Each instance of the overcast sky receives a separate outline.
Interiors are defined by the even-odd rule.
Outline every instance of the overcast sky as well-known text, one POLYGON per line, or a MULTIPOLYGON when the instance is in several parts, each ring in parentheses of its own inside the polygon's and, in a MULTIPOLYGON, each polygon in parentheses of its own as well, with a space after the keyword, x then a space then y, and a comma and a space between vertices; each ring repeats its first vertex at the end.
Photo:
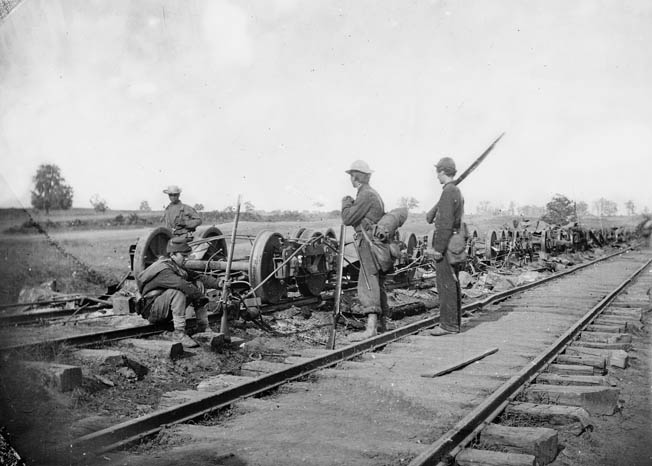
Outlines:
POLYGON ((505 207, 510 203, 544 205, 556 192, 589 204, 602 196, 622 204, 632 199, 639 210, 652 207, 652 1, 636 1, 403 1, 263 0, 241 1, 193 0, 26 0, 0 23, 0 207, 29 206, 33 175, 40 164, 55 163, 74 190, 74 207, 90 207, 89 198, 97 193, 113 209, 137 209, 144 199, 156 210, 168 202, 161 190, 170 183, 182 186, 182 201, 215 210, 234 204, 239 193, 259 209, 319 210, 339 208, 341 196, 355 194, 344 171, 356 159, 365 159, 375 171, 371 181, 391 209, 404 196, 417 198, 421 210, 429 208, 441 194, 432 166, 441 156, 452 156, 462 171, 502 132, 507 133, 484 163, 461 186, 471 214, 481 200, 505 207))

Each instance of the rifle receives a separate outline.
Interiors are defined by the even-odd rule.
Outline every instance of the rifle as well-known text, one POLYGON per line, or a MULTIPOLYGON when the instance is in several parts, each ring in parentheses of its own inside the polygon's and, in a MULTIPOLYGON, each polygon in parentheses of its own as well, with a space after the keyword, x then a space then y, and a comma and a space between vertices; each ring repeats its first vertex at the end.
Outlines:
POLYGON ((340 241, 338 249, 337 276, 334 300, 333 315, 333 321, 329 339, 328 348, 332 350, 335 348, 335 336, 337 321, 340 314, 340 309, 342 286, 342 279, 344 255, 345 235, 345 227, 342 223, 340 230, 340 241))
MULTIPOLYGON (((499 140, 504 136, 505 132, 503 132, 499 137, 494 140, 490 146, 457 178, 453 182, 456 186, 463 181, 468 175, 478 167, 491 151, 499 140)), ((428 212, 427 217, 429 223, 433 222, 436 215, 438 208, 437 204, 428 212), (432 220, 428 219, 432 218, 432 220)))
POLYGON ((504 136, 505 132, 503 132, 470 166, 455 180, 452 182, 456 185, 460 183, 473 171, 478 167, 491 151, 500 139, 504 136))
POLYGON ((227 262, 222 291, 220 298, 219 304, 222 311, 220 332, 222 333, 227 341, 230 341, 227 310, 227 296, 230 292, 230 288, 231 284, 230 280, 230 276, 233 259, 235 243, 240 211, 241 198, 239 194, 237 201, 237 205, 234 222, 232 230, 231 241, 227 258, 227 262))

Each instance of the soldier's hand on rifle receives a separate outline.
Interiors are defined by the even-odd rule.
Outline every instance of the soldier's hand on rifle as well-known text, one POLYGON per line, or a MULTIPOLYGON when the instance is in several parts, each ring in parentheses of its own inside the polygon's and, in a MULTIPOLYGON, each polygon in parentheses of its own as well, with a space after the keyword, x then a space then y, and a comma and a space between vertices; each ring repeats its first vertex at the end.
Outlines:
POLYGON ((354 199, 350 196, 346 195, 342 200, 342 207, 343 209, 349 207, 353 205, 354 201, 354 199))
POLYGON ((443 260, 443 254, 435 250, 433 253, 433 259, 437 262, 441 262, 439 261, 443 260))

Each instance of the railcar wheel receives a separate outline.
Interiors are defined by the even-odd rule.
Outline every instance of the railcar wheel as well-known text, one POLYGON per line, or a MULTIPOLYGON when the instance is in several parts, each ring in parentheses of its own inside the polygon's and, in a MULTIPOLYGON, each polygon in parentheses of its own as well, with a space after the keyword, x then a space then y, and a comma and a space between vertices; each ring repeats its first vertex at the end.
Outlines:
POLYGON ((487 233, 487 237, 485 243, 485 259, 490 260, 495 259, 498 253, 500 247, 499 246, 498 233, 494 230, 492 230, 487 233))
MULTIPOLYGON (((302 254, 303 262, 301 267, 300 274, 297 278, 297 285, 302 296, 318 296, 324 288, 326 284, 328 276, 328 270, 326 264, 326 258, 324 254, 314 255, 308 255, 302 254)), ((310 229, 304 229, 299 238, 305 241, 315 238, 323 237, 324 233, 310 229)))
POLYGON ((150 230, 147 235, 138 239, 134 253, 133 268, 133 274, 139 287, 142 286, 137 276, 161 256, 167 256, 166 250, 168 242, 173 236, 172 232, 169 228, 161 226, 150 230))
MULTIPOLYGON (((415 233, 408 231, 407 232, 401 231, 399 235, 399 240, 405 245, 406 249, 407 260, 407 264, 401 264, 401 266, 409 264, 415 260, 420 256, 420 251, 418 247, 418 239, 415 233)), ((400 275, 408 281, 411 281, 416 273, 416 267, 412 267, 403 272, 400 275)))
POLYGON ((253 289, 265 281, 254 293, 265 303, 274 304, 278 303, 287 292, 287 284, 273 276, 266 280, 272 273, 278 265, 274 262, 274 257, 282 257, 282 248, 281 246, 283 238, 281 234, 268 230, 264 230, 257 235, 252 246, 249 267, 249 280, 253 289))
MULTIPOLYGON (((227 243, 225 237, 208 242, 198 244, 192 247, 193 251, 191 255, 194 260, 227 260, 228 255, 227 243)), ((220 229, 214 226, 199 227, 195 233, 195 240, 209 238, 217 236, 224 236, 220 229)))

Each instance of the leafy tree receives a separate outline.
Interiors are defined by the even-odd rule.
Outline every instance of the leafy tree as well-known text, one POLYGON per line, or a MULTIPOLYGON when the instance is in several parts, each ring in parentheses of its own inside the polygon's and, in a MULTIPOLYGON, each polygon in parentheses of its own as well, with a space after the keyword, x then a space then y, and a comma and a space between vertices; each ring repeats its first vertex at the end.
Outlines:
POLYGON ((200 203, 196 203, 193 207, 196 211, 200 212, 204 210, 204 205, 200 203))
POLYGON ((139 210, 143 211, 147 211, 147 212, 151 211, 151 208, 147 200, 144 200, 140 203, 139 210))
POLYGON ((35 209, 44 210, 48 214, 51 209, 62 209, 66 210, 72 208, 73 190, 71 186, 65 184, 65 180, 62 176, 58 166, 51 164, 42 164, 38 168, 33 180, 35 186, 33 191, 31 191, 31 201, 32 205, 35 209))
POLYGON ((245 201, 243 205, 245 212, 249 213, 253 213, 255 211, 255 207, 253 203, 250 201, 245 201))
POLYGON ((96 212, 101 212, 101 213, 105 212, 108 208, 108 206, 105 200, 101 198, 98 194, 94 194, 90 199, 90 202, 96 212))
POLYGON ((608 200, 604 198, 601 198, 596 201, 594 201, 593 205, 597 215, 600 216, 611 216, 617 214, 617 203, 613 201, 608 200))
POLYGON ((577 215, 580 216, 584 216, 588 215, 589 211, 587 202, 582 201, 575 203, 575 210, 577 215))
POLYGON ((399 205, 400 207, 404 207, 410 210, 419 206, 419 201, 413 197, 401 197, 399 201, 399 205))
POLYGON ((577 220, 575 212, 575 206, 573 202, 565 196, 561 194, 556 194, 551 201, 546 204, 546 212, 542 219, 544 221, 550 224, 560 225, 564 225, 577 220))
POLYGON ((629 201, 625 202, 625 207, 628 215, 632 216, 635 215, 635 205, 633 201, 631 200, 627 200, 629 201))

